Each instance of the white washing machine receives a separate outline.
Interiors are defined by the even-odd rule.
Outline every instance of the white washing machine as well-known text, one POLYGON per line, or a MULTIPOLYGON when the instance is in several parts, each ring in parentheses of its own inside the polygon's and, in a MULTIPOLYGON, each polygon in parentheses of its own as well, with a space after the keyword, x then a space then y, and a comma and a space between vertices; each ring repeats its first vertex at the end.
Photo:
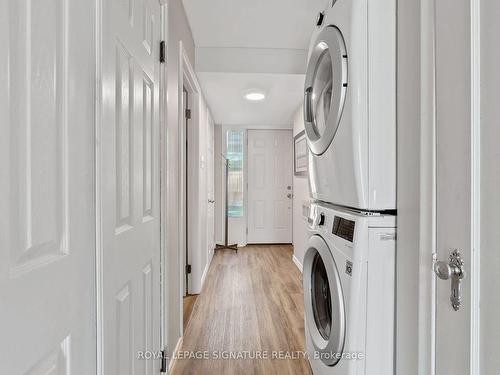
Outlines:
POLYGON ((316 203, 311 205, 310 213, 308 218, 311 234, 304 259, 303 273, 306 345, 309 359, 314 375, 394 375, 395 273, 396 216, 356 212, 316 203))
POLYGON ((372 211, 392 210, 396 208, 396 0, 334 0, 329 2, 327 9, 319 14, 311 41, 305 82, 304 107, 305 128, 309 146, 309 178, 311 195, 314 199, 348 207, 372 211))

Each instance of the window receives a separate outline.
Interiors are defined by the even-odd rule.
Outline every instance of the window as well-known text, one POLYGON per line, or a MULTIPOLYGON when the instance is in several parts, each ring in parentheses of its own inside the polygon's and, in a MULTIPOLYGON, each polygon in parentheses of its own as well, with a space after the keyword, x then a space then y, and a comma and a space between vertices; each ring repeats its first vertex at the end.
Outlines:
POLYGON ((228 162, 228 217, 243 217, 244 211, 244 142, 244 131, 227 131, 226 147, 228 162))

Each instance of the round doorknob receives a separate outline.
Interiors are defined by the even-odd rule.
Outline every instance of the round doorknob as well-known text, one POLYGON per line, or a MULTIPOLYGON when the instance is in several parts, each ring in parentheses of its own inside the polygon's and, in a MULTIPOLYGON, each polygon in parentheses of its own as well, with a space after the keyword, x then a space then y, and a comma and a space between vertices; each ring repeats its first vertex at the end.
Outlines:
POLYGON ((434 264, 434 271, 435 273, 440 279, 445 280, 449 279, 452 275, 452 269, 448 263, 443 261, 436 261, 434 264))

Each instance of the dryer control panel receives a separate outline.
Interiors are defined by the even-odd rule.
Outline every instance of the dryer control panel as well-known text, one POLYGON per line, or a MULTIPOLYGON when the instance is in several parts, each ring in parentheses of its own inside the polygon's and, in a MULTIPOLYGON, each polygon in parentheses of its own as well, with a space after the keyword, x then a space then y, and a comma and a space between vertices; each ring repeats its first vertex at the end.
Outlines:
POLYGON ((332 233, 333 234, 346 240, 352 243, 353 241, 355 225, 355 222, 335 215, 333 224, 332 233))

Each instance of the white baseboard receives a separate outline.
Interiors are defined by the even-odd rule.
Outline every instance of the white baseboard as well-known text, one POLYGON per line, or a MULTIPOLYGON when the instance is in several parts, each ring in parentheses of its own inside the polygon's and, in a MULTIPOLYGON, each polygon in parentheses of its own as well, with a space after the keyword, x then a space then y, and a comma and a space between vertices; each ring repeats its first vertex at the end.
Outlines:
POLYGON ((174 350, 172 354, 171 360, 169 362, 168 369, 168 373, 170 373, 170 371, 173 367, 175 364, 176 358, 179 356, 177 355, 181 349, 183 340, 183 337, 180 337, 178 340, 174 350))
POLYGON ((301 262, 297 259, 295 255, 293 255, 292 258, 293 261, 297 267, 300 271, 302 274, 303 270, 303 266, 301 262))
POLYGON ((211 262, 213 258, 214 252, 214 248, 213 248, 209 251, 208 255, 208 259, 209 258, 206 265, 201 278, 201 288, 200 293, 202 289, 211 264, 211 262))

